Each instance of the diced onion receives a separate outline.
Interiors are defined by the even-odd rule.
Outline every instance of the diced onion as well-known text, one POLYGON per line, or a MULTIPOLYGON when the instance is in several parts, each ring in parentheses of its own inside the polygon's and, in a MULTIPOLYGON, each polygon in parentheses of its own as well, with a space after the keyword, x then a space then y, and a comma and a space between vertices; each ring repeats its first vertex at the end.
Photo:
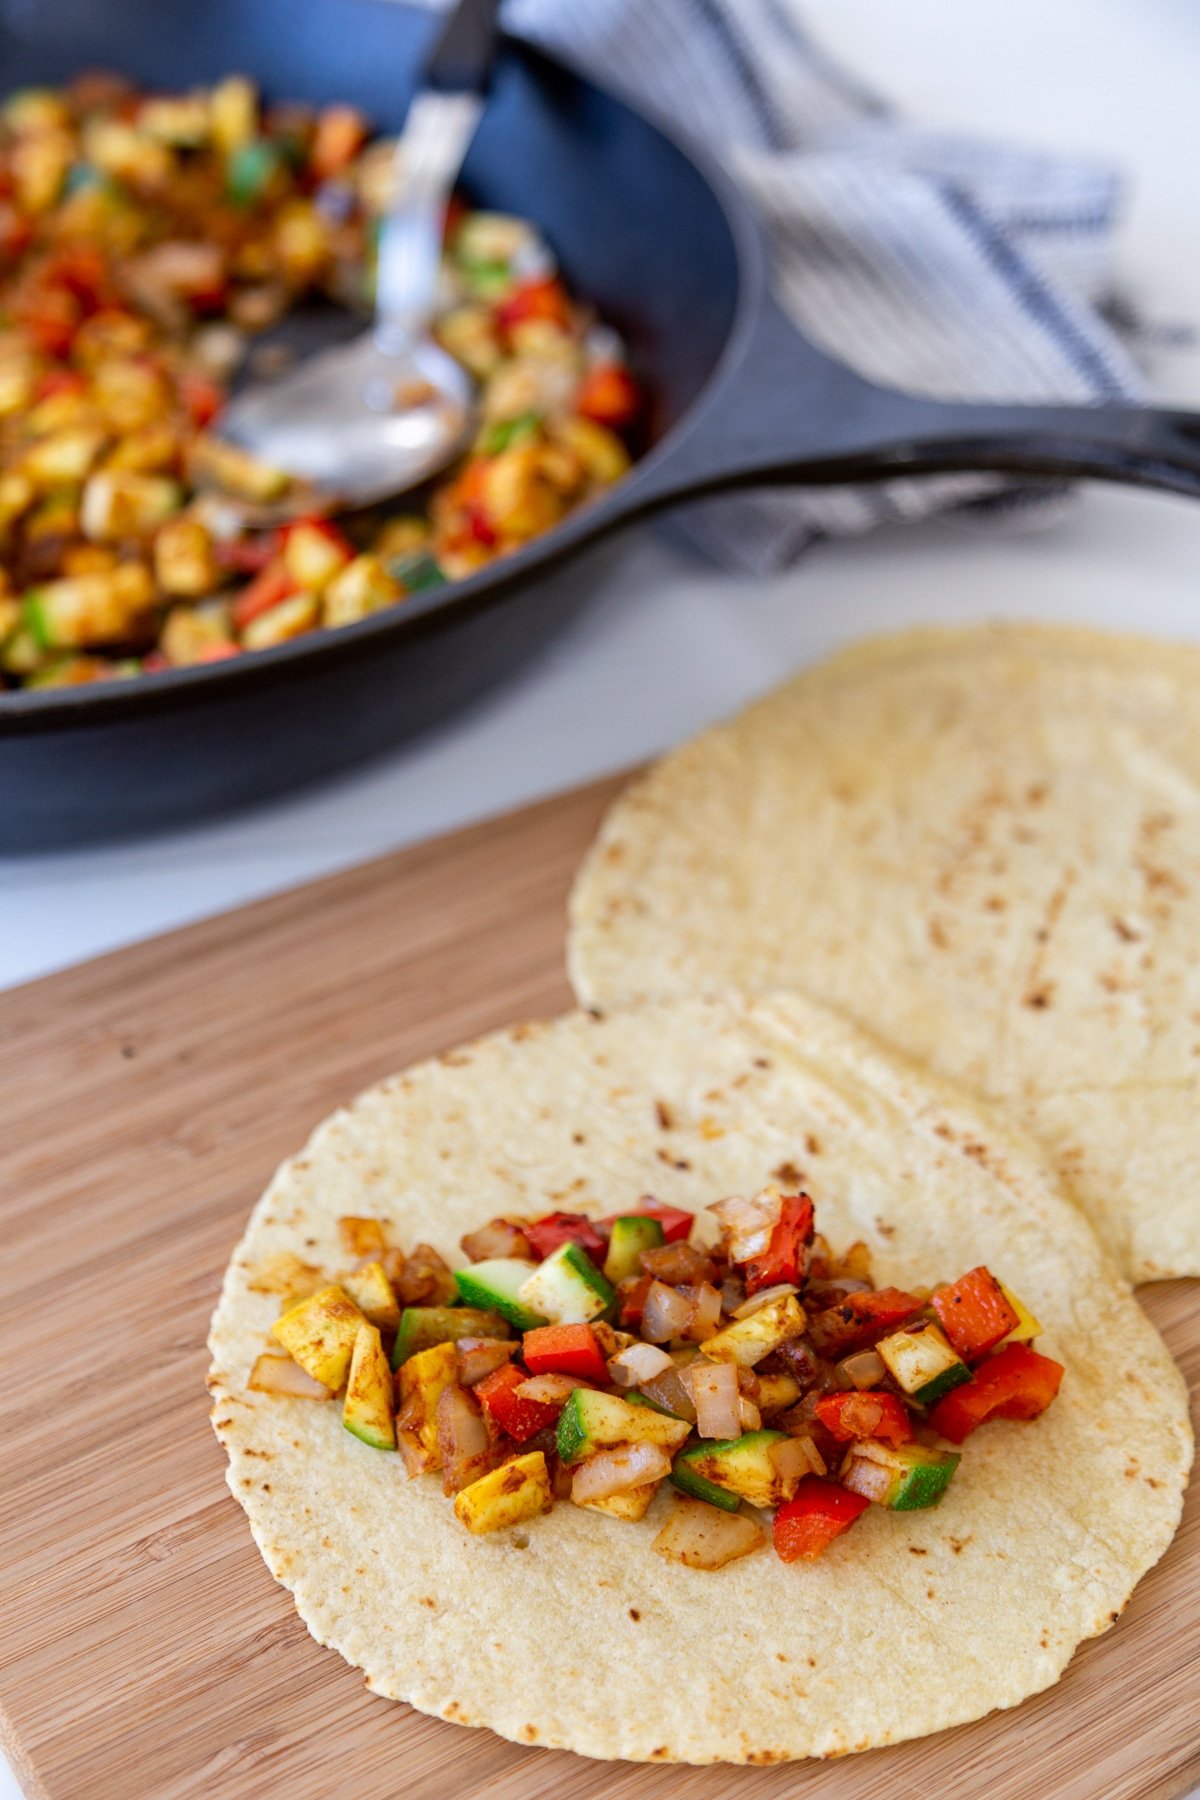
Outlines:
POLYGON ((571 1489, 571 1500, 581 1505, 657 1481, 670 1474, 671 1456, 663 1446, 649 1443, 634 1443, 599 1452, 579 1464, 574 1471, 571 1489))
POLYGON ((504 1219, 494 1219, 476 1231, 465 1236, 460 1240, 462 1249, 472 1262, 501 1258, 529 1259, 533 1254, 529 1242, 519 1227, 504 1219))
POLYGON ((736 1364, 728 1363, 712 1363, 699 1359, 691 1364, 682 1378, 691 1393, 695 1406, 697 1430, 702 1437, 713 1439, 733 1439, 741 1434, 741 1402, 736 1364))
POLYGON ((792 1284, 781 1283, 759 1291, 735 1308, 732 1316, 739 1319, 747 1317, 758 1311, 763 1306, 788 1295, 797 1295, 799 1290, 792 1284))
POLYGON ((322 1400, 331 1398, 330 1390, 316 1381, 290 1357, 262 1353, 256 1360, 247 1385, 253 1391, 291 1397, 322 1400))
POLYGON ((682 1289, 690 1303, 690 1312, 685 1331, 687 1337, 701 1343, 719 1330, 721 1313, 721 1297, 719 1291, 706 1280, 697 1285, 682 1289))
POLYGON ((751 1518, 739 1513, 729 1513, 701 1501, 679 1496, 667 1522, 653 1542, 653 1548, 663 1556, 697 1569, 714 1570, 761 1548, 765 1540, 760 1526, 751 1518))
POLYGON ((459 1382, 466 1387, 473 1386, 502 1366, 514 1355, 517 1345, 504 1340, 484 1337, 460 1338, 455 1345, 459 1382))
POLYGON ((691 1310, 691 1303, 687 1297, 661 1281, 654 1280, 647 1295, 642 1318, 642 1335, 649 1342, 659 1344, 681 1335, 686 1327, 691 1310))
POLYGON ((693 1398, 678 1368, 672 1367, 650 1381, 641 1384, 641 1391, 645 1397, 675 1416, 695 1424, 696 1413, 693 1398))
POLYGON ((653 1379, 673 1367, 671 1357, 656 1345, 641 1343, 636 1343, 618 1352, 608 1363, 609 1376, 616 1385, 625 1389, 653 1379))
POLYGON ((565 1402, 577 1388, 592 1386, 586 1380, 559 1373, 547 1373, 528 1378, 513 1390, 517 1398, 544 1404, 556 1405, 565 1402))
POLYGON ((866 1389, 876 1386, 883 1380, 886 1372, 884 1362, 873 1349, 852 1353, 837 1363, 834 1370, 835 1378, 842 1388, 866 1389))
POLYGON ((772 1444, 768 1451, 769 1459, 784 1485, 792 1491, 802 1478, 810 1474, 823 1476, 826 1472, 826 1464, 812 1439, 806 1436, 791 1438, 772 1444))
POLYGON ((751 1199, 735 1196, 718 1202, 709 1209, 718 1217, 729 1235, 729 1260, 734 1263, 742 1263, 765 1252, 772 1232, 781 1215, 783 1198, 776 1189, 768 1188, 751 1199))
POLYGON ((443 1391, 436 1402, 436 1422, 438 1449, 443 1471, 443 1486, 446 1493, 456 1493, 485 1472, 491 1459, 491 1443, 478 1403, 468 1391, 452 1384, 443 1391))

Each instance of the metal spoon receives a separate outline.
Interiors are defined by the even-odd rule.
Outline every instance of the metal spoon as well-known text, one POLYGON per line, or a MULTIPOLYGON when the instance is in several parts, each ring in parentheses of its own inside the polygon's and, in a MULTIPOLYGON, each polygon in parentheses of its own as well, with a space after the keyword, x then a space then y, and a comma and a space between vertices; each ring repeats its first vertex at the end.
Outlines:
POLYGON ((347 508, 366 506, 417 485, 453 459, 472 429, 475 388, 468 373, 436 344, 430 332, 437 300, 446 207, 481 115, 496 44, 498 0, 459 0, 427 63, 421 88, 411 104, 397 153, 397 187, 379 237, 375 322, 368 332, 313 356, 292 374, 246 390, 225 408, 220 434, 262 459, 317 487, 323 499, 347 508))

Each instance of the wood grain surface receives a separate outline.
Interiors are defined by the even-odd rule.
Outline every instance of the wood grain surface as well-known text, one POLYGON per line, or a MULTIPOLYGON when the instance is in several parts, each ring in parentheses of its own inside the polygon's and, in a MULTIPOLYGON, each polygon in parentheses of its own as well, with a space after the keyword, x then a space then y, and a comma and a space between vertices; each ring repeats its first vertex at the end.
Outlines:
MULTIPOLYGON (((0 1731, 29 1793, 52 1800, 352 1800, 671 1800, 908 1799, 918 1795, 1034 1800, 1176 1800, 1200 1775, 1200 1513, 1193 1494, 1181 1533, 1110 1634, 1083 1647, 1059 1686, 1015 1710, 925 1741, 834 1762, 753 1771, 605 1764, 511 1744, 370 1696, 356 1671, 314 1644, 263 1565, 223 1480, 223 1458, 208 1425, 205 1334, 226 1258, 272 1169, 329 1110, 384 1073, 480 1031, 568 1004, 562 957, 565 899, 573 869, 616 785, 608 782, 102 959, 0 997, 0 1731)), ((1200 1377, 1200 1283, 1171 1283, 1141 1293, 1196 1390, 1200 1377)))

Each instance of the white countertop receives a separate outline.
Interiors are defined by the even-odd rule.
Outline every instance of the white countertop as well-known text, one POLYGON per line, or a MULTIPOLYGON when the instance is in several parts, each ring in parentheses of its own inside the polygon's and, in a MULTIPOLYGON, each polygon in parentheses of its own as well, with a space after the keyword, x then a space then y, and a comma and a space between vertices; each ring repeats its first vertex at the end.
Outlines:
MULTIPOLYGON (((1064 523, 1032 535, 985 535, 959 524, 937 523, 816 549, 789 575, 758 584, 713 572, 646 531, 633 537, 598 602, 520 679, 423 742, 336 783, 224 823, 120 848, 0 862, 0 986, 8 985, 630 763, 690 733, 844 640, 896 625, 1009 616, 1068 619, 1185 637, 1200 637, 1200 506, 1169 498, 1090 488, 1064 523)), ((1191 0, 971 0, 808 0, 802 11, 833 51, 926 122, 1103 155, 1128 170, 1133 192, 1118 264, 1127 290, 1153 318, 1200 323, 1200 212, 1195 193, 1195 81, 1200 62, 1200 11, 1191 0)), ((1160 396, 1200 406, 1200 342, 1161 357, 1154 384, 1160 396)), ((19 1793, 0 1764, 0 1800, 19 1793)))

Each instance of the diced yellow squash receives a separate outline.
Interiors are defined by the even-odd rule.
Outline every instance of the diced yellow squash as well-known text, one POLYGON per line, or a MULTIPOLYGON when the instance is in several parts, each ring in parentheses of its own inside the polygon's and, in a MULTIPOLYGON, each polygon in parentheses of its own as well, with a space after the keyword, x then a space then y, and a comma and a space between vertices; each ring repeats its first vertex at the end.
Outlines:
POLYGON ((285 276, 298 286, 306 286, 319 274, 329 258, 331 237, 329 224, 308 199, 295 198, 284 203, 275 218, 273 229, 274 255, 285 276))
POLYGON ((800 1397, 800 1386, 794 1377, 786 1373, 759 1375, 759 1391, 757 1397, 757 1406, 764 1417, 793 1405, 800 1397))
POLYGON ((428 520, 416 514, 402 514, 387 521, 374 541, 375 552, 384 563, 396 558, 409 555, 425 548, 430 539, 431 527, 428 520))
POLYGON ((285 1311, 271 1328, 271 1335, 315 1380, 334 1391, 341 1388, 347 1377, 359 1328, 367 1322, 359 1309, 339 1285, 331 1284, 285 1311))
POLYGON ((132 471, 146 474, 170 472, 175 467, 181 448, 180 432, 169 421, 159 419, 125 432, 105 457, 103 467, 107 469, 132 471))
POLYGON ((379 1219, 360 1216, 344 1216, 338 1219, 339 1236, 347 1254, 359 1258, 376 1256, 387 1248, 387 1240, 383 1224, 379 1219))
POLYGON ((108 433, 99 427, 84 426, 42 439, 30 447, 23 458, 22 472, 40 490, 84 480, 104 449, 108 439, 108 433))
POLYGON ((84 486, 80 514, 84 535, 95 541, 114 541, 151 534, 180 509, 184 494, 179 484, 167 477, 105 468, 91 475, 84 486))
POLYGON ((208 138, 210 129, 210 108, 208 95, 201 93, 178 96, 152 96, 142 101, 137 114, 137 126, 140 131, 157 141, 174 147, 192 149, 200 147, 208 138))
POLYGON ((772 1301, 747 1317, 736 1321, 702 1343, 702 1352, 709 1360, 731 1362, 743 1367, 753 1367, 782 1343, 804 1332, 805 1315, 795 1296, 789 1294, 772 1301))
POLYGON ((501 536, 523 539, 538 535, 552 526, 563 516, 564 504, 561 494, 545 479, 540 467, 540 447, 533 442, 513 445, 485 463, 481 480, 482 502, 490 523, 501 536))
MULTIPOLYGON (((409 1358, 402 1366, 398 1374, 400 1407, 412 1449, 419 1452, 422 1470, 427 1471, 441 1467, 436 1420, 437 1402, 442 1392, 457 1381, 457 1358, 454 1342, 445 1342, 433 1346, 409 1358)), ((406 1458, 411 1474, 414 1465, 406 1458)))
POLYGON ((314 523, 303 521, 289 529, 283 551, 283 564, 292 581, 305 590, 320 592, 352 558, 352 550, 338 537, 334 537, 314 523))
POLYGON ((454 1501, 455 1515, 471 1533, 482 1534, 525 1522, 550 1511, 553 1504, 553 1495, 544 1453, 537 1451, 520 1456, 485 1475, 459 1492, 454 1501))
POLYGON ((69 131, 56 130, 37 133, 18 139, 9 152, 9 164, 16 203, 23 212, 36 215, 47 213, 59 199, 64 181, 74 159, 74 142, 69 131))
POLYGON ((260 650, 289 641, 314 629, 320 621, 320 600, 316 594, 298 593, 280 602, 250 621, 242 630, 241 639, 246 650, 260 650))
POLYGON ((370 1322, 380 1330, 395 1332, 400 1323, 400 1308, 393 1288, 381 1263, 375 1260, 365 1267, 344 1276, 341 1284, 370 1322))
POLYGON ((1002 1294, 1017 1315, 1018 1323, 1002 1341, 1003 1343, 1028 1342, 1041 1335, 1043 1329, 1042 1325, 1016 1294, 1002 1283, 1000 1285, 1002 1294))
POLYGON ((159 649, 174 666, 188 666, 211 659, 214 651, 227 649, 234 644, 228 605, 220 600, 195 606, 184 604, 174 607, 168 614, 160 632, 159 649))
MULTIPOLYGON (((192 516, 177 516, 166 521, 157 532, 154 542, 154 567, 157 584, 164 593, 181 598, 200 598, 220 584, 220 572, 214 555, 214 539, 202 521, 192 516)), ((103 476, 94 476, 93 483, 103 476)))
POLYGON ((258 97, 255 85, 245 76, 233 75, 224 79, 212 89, 209 99, 209 116, 211 135, 218 149, 227 155, 248 142, 256 135, 258 124, 258 97))
POLYGON ((651 1482, 641 1487, 614 1494, 606 1498, 582 1503, 589 1509, 603 1512, 624 1520, 635 1522, 643 1518, 662 1482, 651 1482))
POLYGON ((191 447, 192 478, 200 483, 212 484, 239 498, 261 503, 266 503, 281 498, 290 487, 292 478, 287 472, 263 461, 237 446, 206 434, 197 438, 191 447))
POLYGON ((61 575, 68 577, 105 573, 113 570, 119 565, 120 559, 116 550, 109 546, 90 543, 70 544, 64 551, 61 560, 61 575))
POLYGON ((142 135, 133 124, 100 114, 87 121, 83 129, 84 158, 95 167, 139 189, 150 191, 163 187, 170 177, 174 164, 173 154, 168 147, 142 135))
POLYGON ((389 1450, 397 1448, 392 1405, 393 1382, 389 1361, 384 1352, 378 1327, 369 1322, 359 1327, 354 1344, 343 1407, 343 1423, 347 1430, 374 1449, 389 1450))
POLYGON ((374 553, 358 555, 340 570, 330 582, 323 595, 323 623, 331 628, 354 623, 374 612, 395 604, 404 596, 404 588, 388 574, 380 557, 374 553))
POLYGON ((27 593, 24 600, 24 622, 43 649, 86 647, 120 642, 138 632, 153 605, 154 589, 148 570, 140 563, 124 563, 111 570, 92 573, 48 583, 27 593))
POLYGON ((606 484, 614 482, 626 473, 630 466, 629 454, 619 437, 602 425, 583 417, 573 416, 557 421, 552 428, 554 437, 577 455, 593 480, 606 484))
POLYGON ((2 112, 4 122, 15 135, 34 134, 69 127, 71 121, 68 107, 62 94, 52 88, 28 87, 17 90, 4 101, 2 112))

